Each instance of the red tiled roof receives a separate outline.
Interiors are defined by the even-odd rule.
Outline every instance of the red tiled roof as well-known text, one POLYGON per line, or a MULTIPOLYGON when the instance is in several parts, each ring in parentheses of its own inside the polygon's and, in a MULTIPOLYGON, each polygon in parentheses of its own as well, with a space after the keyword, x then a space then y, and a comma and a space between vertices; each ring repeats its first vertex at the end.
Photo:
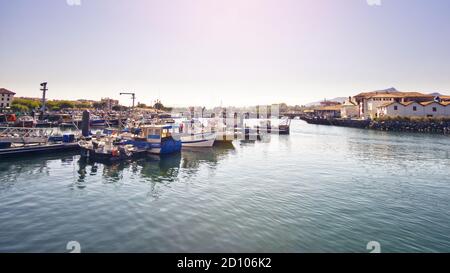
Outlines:
POLYGON ((375 91, 371 92, 364 92, 357 95, 354 97, 363 97, 367 99, 370 98, 430 98, 430 99, 434 98, 434 96, 418 92, 406 92, 394 91, 396 92, 390 91, 375 91))
POLYGON ((0 94, 7 94, 14 95, 17 94, 13 92, 4 88, 0 88, 0 94))

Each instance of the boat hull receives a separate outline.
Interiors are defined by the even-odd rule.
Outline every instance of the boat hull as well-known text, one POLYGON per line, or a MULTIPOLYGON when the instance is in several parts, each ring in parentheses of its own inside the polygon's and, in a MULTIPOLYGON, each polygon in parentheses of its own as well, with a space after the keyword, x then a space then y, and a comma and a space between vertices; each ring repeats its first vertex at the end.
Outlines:
POLYGON ((203 140, 198 140, 186 141, 182 141, 182 147, 184 148, 197 147, 195 148, 204 147, 212 147, 214 143, 215 140, 213 139, 205 139, 203 140))
POLYGON ((178 153, 180 152, 182 147, 182 142, 180 141, 173 140, 169 141, 166 141, 160 144, 153 144, 151 145, 151 149, 149 151, 150 154, 163 155, 178 153))
POLYGON ((111 153, 99 153, 94 150, 95 149, 90 149, 82 147, 80 147, 80 153, 81 157, 88 158, 88 159, 100 162, 116 162, 123 161, 129 159, 138 158, 145 155, 146 151, 145 150, 133 152, 131 155, 127 155, 123 153, 117 156, 116 156, 111 153))

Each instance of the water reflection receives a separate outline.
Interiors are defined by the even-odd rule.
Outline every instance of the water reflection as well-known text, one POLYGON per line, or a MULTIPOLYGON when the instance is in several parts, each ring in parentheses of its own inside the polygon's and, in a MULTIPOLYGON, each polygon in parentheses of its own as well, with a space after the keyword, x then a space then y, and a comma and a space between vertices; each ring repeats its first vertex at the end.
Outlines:
POLYGON ((68 166, 73 164, 74 157, 72 153, 57 153, 52 155, 40 156, 35 155, 18 158, 5 158, 0 160, 0 171, 2 174, 0 177, 0 190, 7 188, 18 181, 20 177, 32 177, 35 179, 25 179, 26 182, 33 182, 39 175, 50 176, 52 169, 52 164, 59 166, 68 166))
POLYGON ((180 168, 186 171, 189 177, 193 175, 204 165, 210 168, 215 169, 220 161, 235 151, 233 144, 224 144, 210 148, 205 148, 193 150, 183 150, 181 154, 162 156, 148 156, 139 160, 113 163, 108 164, 95 162, 81 157, 78 161, 78 170, 77 187, 81 189, 86 187, 86 181, 89 176, 95 176, 101 173, 102 177, 109 183, 119 183, 123 181, 124 177, 124 173, 135 175, 145 179, 141 181, 156 183, 171 183, 177 180, 180 174, 180 168))
POLYGON ((159 156, 150 156, 144 160, 137 161, 137 165, 141 167, 140 172, 141 177, 145 178, 153 182, 165 182, 170 183, 175 181, 178 176, 180 167, 181 157, 180 153, 175 155, 159 156))
POLYGON ((190 150, 183 150, 182 155, 182 159, 183 159, 181 167, 186 169, 190 169, 194 170, 199 168, 202 164, 206 164, 210 167, 214 168, 218 166, 219 161, 225 158, 230 154, 236 151, 232 143, 228 144, 224 143, 210 148, 202 148, 190 150))
POLYGON ((399 158, 404 163, 418 164, 425 160, 448 159, 448 143, 440 143, 440 140, 445 139, 445 136, 433 135, 416 135, 412 134, 408 135, 392 132, 376 132, 366 131, 364 137, 358 136, 347 138, 347 152, 349 152, 354 156, 363 160, 368 160, 384 162, 389 161, 399 162, 399 158), (420 139, 422 145, 416 145, 420 139))

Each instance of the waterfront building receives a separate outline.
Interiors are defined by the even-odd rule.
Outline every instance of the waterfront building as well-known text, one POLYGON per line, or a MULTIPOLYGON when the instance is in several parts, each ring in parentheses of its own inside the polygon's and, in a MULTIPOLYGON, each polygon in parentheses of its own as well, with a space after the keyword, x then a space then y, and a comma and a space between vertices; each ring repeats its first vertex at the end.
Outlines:
POLYGON ((450 101, 450 96, 439 96, 440 100, 444 102, 449 101, 450 101))
POLYGON ((450 101, 443 101, 439 102, 435 101, 419 102, 414 101, 410 101, 405 103, 399 102, 392 102, 386 103, 377 107, 377 116, 380 117, 450 117, 450 101))
POLYGON ((403 104, 406 104, 410 102, 415 102, 419 103, 423 102, 432 101, 435 97, 432 95, 425 94, 418 92, 402 92, 398 91, 394 88, 383 90, 378 91, 366 92, 361 93, 353 97, 354 101, 358 104, 359 108, 359 117, 364 118, 374 118, 378 116, 378 107, 395 102, 403 104))
POLYGON ((340 104, 336 105, 327 106, 317 107, 313 109, 313 115, 317 117, 324 118, 340 118, 341 116, 341 109, 342 105, 340 104))
POLYGON ((350 97, 341 105, 341 112, 340 114, 342 118, 357 118, 359 115, 359 108, 357 103, 350 97))
POLYGON ((4 88, 0 88, 0 109, 8 108, 10 107, 16 93, 11 91, 4 88))

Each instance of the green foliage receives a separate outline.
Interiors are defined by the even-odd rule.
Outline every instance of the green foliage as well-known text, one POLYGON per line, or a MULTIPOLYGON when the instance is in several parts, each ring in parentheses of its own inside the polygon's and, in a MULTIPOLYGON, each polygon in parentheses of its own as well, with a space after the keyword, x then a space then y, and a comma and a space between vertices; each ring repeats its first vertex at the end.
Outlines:
POLYGON ((89 103, 85 102, 78 102, 76 103, 75 104, 75 108, 83 109, 87 108, 91 108, 93 106, 89 103))
POLYGON ((153 107, 155 109, 169 112, 173 109, 170 107, 166 107, 160 102, 162 101, 157 100, 153 107))
POLYGON ((46 106, 49 110, 54 111, 56 111, 66 109, 70 109, 75 107, 75 103, 70 101, 64 100, 60 101, 48 101, 46 102, 46 106))
POLYGON ((75 107, 75 103, 70 101, 64 100, 63 101, 59 101, 57 102, 57 106, 61 109, 71 109, 75 107))
POLYGON ((40 108, 40 102, 35 100, 18 98, 15 98, 12 103, 11 106, 12 108, 15 104, 18 108, 24 109, 23 107, 19 107, 19 105, 24 106, 28 108, 28 110, 40 108))
POLYGON ((96 109, 103 109, 107 107, 107 103, 105 102, 94 102, 92 106, 96 109))
POLYGON ((160 101, 157 101, 154 105, 153 107, 158 110, 163 110, 164 106, 160 101))
POLYGON ((112 108, 112 110, 117 111, 126 111, 127 109, 127 107, 119 105, 114 105, 112 108))
POLYGON ((25 113, 29 112, 29 108, 25 105, 19 104, 13 104, 12 103, 11 108, 14 112, 25 113))

